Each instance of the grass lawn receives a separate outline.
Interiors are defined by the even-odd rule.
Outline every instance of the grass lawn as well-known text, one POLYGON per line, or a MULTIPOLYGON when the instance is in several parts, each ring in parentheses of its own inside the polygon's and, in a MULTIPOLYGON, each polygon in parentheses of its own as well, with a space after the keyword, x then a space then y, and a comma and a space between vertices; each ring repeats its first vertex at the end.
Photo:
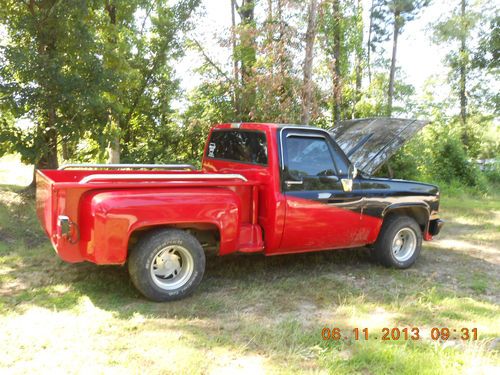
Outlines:
POLYGON ((363 373, 367 374, 464 373, 500 373, 500 196, 483 198, 461 197, 442 198, 442 215, 447 223, 439 239, 425 244, 421 257, 413 268, 406 270, 386 269, 372 263, 364 249, 266 258, 260 255, 232 255, 224 257, 208 254, 205 278, 193 296, 177 302, 159 304, 144 300, 131 285, 125 268, 96 266, 91 264, 67 264, 59 260, 36 220, 33 198, 23 195, 18 185, 32 173, 27 167, 22 172, 14 157, 0 161, 0 232, 0 368, 16 373, 38 372, 161 373, 228 373, 363 373), (381 341, 383 327, 419 327, 421 340, 381 341), (322 340, 323 327, 339 328, 347 340, 322 340), (451 329, 449 340, 432 340, 432 327, 451 329), (461 328, 477 328, 478 340, 459 340, 461 328), (352 329, 368 328, 369 339, 355 341, 352 329))

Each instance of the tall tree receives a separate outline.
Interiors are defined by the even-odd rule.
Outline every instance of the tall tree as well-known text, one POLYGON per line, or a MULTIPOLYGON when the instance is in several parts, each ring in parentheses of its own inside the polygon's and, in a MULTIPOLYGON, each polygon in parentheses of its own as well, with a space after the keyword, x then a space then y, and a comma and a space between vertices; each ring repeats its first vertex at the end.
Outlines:
POLYGON ((172 67, 170 59, 174 59, 182 53, 182 47, 180 43, 180 34, 188 28, 190 15, 199 4, 199 0, 182 0, 172 6, 165 0, 152 2, 140 0, 133 1, 125 0, 107 0, 105 4, 105 16, 99 29, 102 42, 104 45, 103 64, 110 79, 103 96, 108 105, 108 123, 107 130, 110 141, 108 162, 141 160, 136 149, 143 136, 142 132, 147 123, 151 125, 168 122, 171 111, 169 104, 178 85, 172 75, 172 67), (138 127, 143 129, 138 131, 138 127))
POLYGON ((358 23, 359 21, 356 4, 354 0, 342 2, 338 0, 326 0, 322 2, 321 11, 321 15, 319 19, 319 36, 322 43, 322 49, 326 60, 326 64, 330 73, 331 87, 330 101, 329 105, 331 110, 333 124, 344 118, 349 118, 352 116, 351 112, 354 107, 356 100, 356 56, 362 53, 362 37, 358 23), (352 70, 352 62, 355 61, 355 66, 352 70))
POLYGON ((38 168, 57 168, 59 144, 78 139, 86 129, 102 133, 100 125, 100 115, 101 103, 98 89, 103 80, 103 75, 99 60, 99 47, 95 42, 95 32, 90 20, 94 15, 95 9, 79 1, 73 1, 63 4, 57 0, 35 1, 31 0, 27 2, 7 2, 3 20, 7 41, 1 53, 3 60, 0 70, 0 87, 3 94, 1 99, 4 110, 11 112, 16 119, 25 118, 32 124, 22 129, 15 124, 3 124, 0 135, 3 141, 11 145, 2 152, 20 152, 23 161, 34 165, 38 168))
POLYGON ((362 3, 361 0, 357 0, 355 11, 353 19, 355 23, 354 33, 355 37, 354 39, 355 59, 355 92, 354 96, 352 114, 352 118, 355 118, 357 116, 356 105, 360 101, 361 97, 362 80, 363 68, 363 33, 364 29, 362 13, 363 13, 362 3))
POLYGON ((159 127, 169 122, 173 112, 169 104, 174 96, 177 86, 169 59, 176 59, 182 51, 180 35, 189 27, 188 18, 200 0, 181 0, 171 7, 166 0, 152 2, 141 0, 110 0, 104 3, 73 0, 66 2, 55 0, 33 1, 24 2, 8 2, 2 13, 7 40, 0 54, 2 61, 0 68, 1 109, 12 114, 0 124, 0 138, 10 146, 2 147, 0 152, 20 152, 24 161, 45 168, 57 168, 62 144, 75 146, 84 138, 86 151, 71 156, 71 148, 63 147, 64 156, 92 160, 104 160, 106 146, 110 140, 118 139, 124 160, 142 160, 139 148, 144 148, 144 139, 151 141, 161 133, 159 127), (13 119, 25 118, 34 125, 21 128, 13 119), (110 123, 116 124, 110 131, 110 123))
MULTIPOLYGON (((108 108, 108 125, 110 134, 110 138, 108 149, 108 163, 116 164, 120 163, 120 155, 121 151, 120 142, 120 123, 119 115, 111 102, 110 108, 108 108)), ((107 41, 110 47, 106 51, 111 53, 104 54, 105 60, 105 64, 112 65, 107 60, 114 59, 119 59, 117 48, 118 36, 119 31, 117 28, 117 7, 115 2, 112 3, 108 0, 106 0, 104 7, 109 19, 108 37, 107 41)))
MULTIPOLYGON (((467 61, 462 61, 460 64, 460 82, 459 86, 460 108, 460 116, 462 124, 465 127, 467 120, 467 99, 466 95, 467 77, 467 61)), ((466 41, 467 37, 466 33, 462 32, 459 37, 460 39, 460 46, 459 55, 465 60, 467 54, 466 41)), ((460 14, 461 22, 465 27, 466 19, 466 0, 461 0, 460 9, 460 14)), ((464 141, 467 145, 467 132, 464 132, 464 141)))
POLYGON ((240 18, 240 22, 237 28, 238 42, 236 56, 240 66, 241 88, 240 106, 241 110, 240 116, 240 120, 250 120, 254 117, 253 113, 255 109, 256 91, 255 83, 253 79, 254 73, 254 68, 256 61, 256 34, 255 7, 255 0, 241 0, 240 4, 235 0, 233 4, 240 18))
POLYGON ((230 0, 231 10, 231 39, 232 51, 233 73, 233 105, 239 115, 241 112, 239 94, 238 83, 240 79, 239 74, 238 62, 236 54, 237 49, 236 38, 236 0, 230 0))
POLYGON ((302 106, 301 123, 308 124, 310 119, 311 103, 313 86, 312 75, 314 52, 314 46, 316 37, 317 25, 317 0, 311 0, 308 7, 308 21, 306 35, 305 55, 303 71, 304 73, 302 93, 302 106))
POLYGON ((369 83, 371 83, 371 62, 372 40, 373 22, 374 14, 375 0, 371 0, 371 2, 369 16, 368 36, 367 43, 367 67, 369 83))
POLYGON ((370 85, 372 81, 373 53, 377 52, 385 42, 389 40, 391 36, 391 31, 389 26, 390 22, 390 15, 387 11, 386 4, 387 0, 372 0, 369 13, 368 35, 366 47, 367 53, 367 62, 366 60, 368 75, 368 81, 370 85))
MULTIPOLYGON (((498 48, 490 44, 493 48, 489 51, 484 49, 484 42, 488 40, 494 40, 495 31, 494 20, 498 17, 496 11, 485 2, 469 3, 465 0, 458 0, 454 9, 447 17, 441 19, 435 26, 434 41, 449 49, 444 61, 450 69, 449 81, 460 106, 459 118, 462 129, 462 141, 465 146, 469 148, 472 135, 468 119, 471 111, 471 99, 477 96, 476 105, 482 97, 490 96, 484 91, 488 86, 488 80, 495 80, 495 70, 488 69, 493 66, 487 56, 493 57, 498 48), (474 70, 479 70, 475 75, 474 70)), ((493 97, 499 94, 494 92, 493 97)), ((494 57, 491 61, 495 61, 494 57)))
POLYGON ((398 38, 407 22, 413 20, 421 9, 429 4, 431 0, 387 0, 385 4, 386 10, 392 19, 393 34, 392 41, 392 50, 391 63, 389 75, 388 100, 387 103, 387 115, 391 116, 393 108, 394 88, 397 56, 398 38))
POLYGON ((340 24, 342 15, 341 14, 339 0, 332 0, 332 12, 334 25, 333 38, 333 57, 334 63, 333 86, 334 110, 334 122, 337 123, 340 121, 341 113, 342 87, 341 86, 341 49, 341 24, 340 24))

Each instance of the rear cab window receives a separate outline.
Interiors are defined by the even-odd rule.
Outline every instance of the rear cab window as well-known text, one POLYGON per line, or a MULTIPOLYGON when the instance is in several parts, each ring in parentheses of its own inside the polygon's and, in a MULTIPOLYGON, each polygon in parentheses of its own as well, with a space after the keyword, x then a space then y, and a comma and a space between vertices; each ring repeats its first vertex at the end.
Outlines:
POLYGON ((212 132, 206 152, 206 158, 213 159, 218 159, 241 163, 253 164, 267 166, 268 162, 267 141, 265 133, 260 131, 233 129, 219 129, 212 132))

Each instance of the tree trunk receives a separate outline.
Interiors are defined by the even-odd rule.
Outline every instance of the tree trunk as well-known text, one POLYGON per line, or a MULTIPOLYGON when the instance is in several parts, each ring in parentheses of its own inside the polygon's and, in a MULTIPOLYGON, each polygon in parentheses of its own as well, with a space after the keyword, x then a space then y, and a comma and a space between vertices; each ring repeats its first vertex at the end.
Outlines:
POLYGON ((302 92, 302 103, 301 124, 309 124, 310 116, 312 93, 312 73, 314 53, 314 47, 317 25, 317 0, 311 0, 309 4, 308 17, 308 22, 306 36, 306 47, 304 65, 304 72, 302 92))
POLYGON ((334 27, 334 33, 333 40, 334 44, 333 53, 334 62, 333 83, 333 93, 334 103, 333 110, 334 124, 336 124, 340 121, 341 117, 341 107, 342 95, 340 63, 341 55, 341 44, 340 46, 341 38, 341 27, 340 23, 341 19, 340 8, 339 0, 334 0, 332 6, 333 15, 335 24, 334 27))
MULTIPOLYGON (((36 168, 57 169, 58 167, 58 155, 57 151, 58 139, 57 141, 58 136, 56 127, 57 123, 57 119, 55 103, 57 102, 55 95, 55 89, 52 85, 52 81, 48 80, 42 83, 46 100, 45 104, 46 108, 45 119, 44 123, 38 128, 40 136, 43 141, 45 148, 42 147, 43 152, 37 163, 36 168)), ((57 36, 55 33, 47 32, 48 33, 42 32, 41 41, 39 48, 39 53, 47 56, 47 59, 45 69, 50 70, 50 66, 55 58, 56 50, 56 42, 57 36)), ((50 4, 51 7, 54 6, 55 2, 50 4)))
POLYGON ((394 16, 394 21, 393 42, 392 55, 390 72, 389 83, 388 95, 387 114, 390 117, 392 114, 393 101, 394 91, 394 87, 396 64, 397 50, 397 46, 400 24, 399 18, 400 14, 399 11, 395 11, 394 16))
POLYGON ((374 4, 375 0, 372 0, 370 9, 369 24, 369 28, 367 44, 367 64, 368 74, 369 84, 371 84, 371 56, 372 40, 373 18, 374 4))
POLYGON ((120 137, 118 136, 114 136, 110 142, 109 142, 107 163, 112 164, 119 164, 120 162, 120 137))
MULTIPOLYGON (((55 91, 51 77, 41 81, 40 84, 43 89, 43 95, 45 99, 42 110, 43 114, 37 123, 34 149, 40 156, 35 158, 32 183, 28 186, 27 190, 31 190, 35 188, 36 181, 35 176, 36 169, 58 169, 58 154, 57 152, 58 140, 56 106, 55 91)), ((44 56, 41 68, 47 72, 51 71, 51 65, 55 59, 56 51, 57 34, 55 34, 51 28, 44 27, 44 22, 36 22, 37 53, 44 56)), ((41 6, 36 4, 34 0, 30 0, 27 5, 30 13, 33 18, 47 20, 51 13, 42 16, 36 11, 35 6, 41 11, 41 6)), ((43 5, 48 9, 52 9, 57 1, 51 0, 43 5)), ((52 18, 51 21, 56 21, 52 18)))
POLYGON ((238 61, 236 55, 236 24, 235 9, 236 7, 235 0, 231 0, 231 18, 232 26, 231 30, 232 48, 233 70, 233 82, 234 80, 233 89, 233 104, 239 118, 241 115, 241 108, 239 94, 239 86, 238 82, 240 81, 239 77, 238 66, 238 61))
POLYGON ((52 108, 47 111, 47 119, 45 124, 39 130, 42 139, 45 144, 46 148, 41 156, 38 160, 35 166, 36 169, 58 169, 57 140, 57 131, 55 126, 56 120, 55 114, 55 110, 52 108))
POLYGON ((120 127, 118 122, 110 111, 108 117, 108 123, 110 130, 111 135, 111 139, 108 145, 108 157, 107 162, 111 164, 120 164, 120 150, 121 152, 120 145, 120 127))
POLYGON ((277 15, 279 27, 278 55, 279 72, 281 80, 281 86, 279 91, 282 96, 284 93, 284 89, 283 85, 284 81, 284 78, 286 74, 286 56, 285 46, 287 42, 285 35, 285 22, 283 19, 283 7, 282 0, 277 0, 277 15))
POLYGON ((355 55, 355 97, 352 112, 352 118, 355 118, 357 116, 356 109, 356 104, 360 101, 361 97, 362 74, 363 36, 363 28, 362 11, 362 7, 361 0, 357 1, 356 15, 357 13, 356 22, 357 34, 359 39, 355 47, 356 54, 355 55))
POLYGON ((255 4, 255 0, 243 0, 241 5, 236 7, 241 19, 240 28, 240 56, 241 78, 242 87, 241 98, 242 116, 241 120, 252 120, 255 105, 256 95, 256 86, 253 77, 253 71, 256 60, 255 36, 256 32, 254 16, 255 4))
MULTIPOLYGON (((111 109, 109 110, 108 123, 112 134, 112 138, 109 143, 108 150, 108 163, 120 163, 120 136, 118 120, 116 116, 111 109)), ((108 0, 106 2, 105 8, 108 14, 109 19, 110 23, 116 27, 116 12, 117 14, 116 6, 108 0)), ((111 37, 110 44, 116 44, 116 40, 111 37)))
MULTIPOLYGON (((464 29, 462 32, 460 38, 461 43, 459 56, 460 66, 459 70, 460 70, 459 94, 460 98, 460 117, 463 129, 462 138, 464 145, 468 145, 467 113, 467 108, 466 83, 467 78, 466 55, 466 34, 464 29)), ((466 0, 461 0, 461 20, 462 28, 465 28, 466 4, 466 0)))

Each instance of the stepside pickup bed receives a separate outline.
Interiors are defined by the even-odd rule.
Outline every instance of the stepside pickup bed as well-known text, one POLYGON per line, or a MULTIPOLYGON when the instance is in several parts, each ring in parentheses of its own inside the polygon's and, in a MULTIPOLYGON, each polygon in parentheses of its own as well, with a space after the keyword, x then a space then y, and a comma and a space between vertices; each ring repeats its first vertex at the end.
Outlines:
POLYGON ((438 233, 442 224, 437 215, 439 199, 438 187, 420 183, 369 177, 408 137, 424 125, 413 121, 389 119, 371 119, 343 124, 340 135, 317 128, 270 124, 224 124, 213 127, 206 144, 201 171, 192 170, 186 165, 148 166, 135 170, 126 165, 124 169, 99 170, 97 165, 37 171, 37 214, 58 255, 67 262, 89 261, 98 264, 123 264, 127 262, 133 283, 146 297, 159 301, 172 300, 189 294, 201 281, 205 266, 204 248, 216 247, 221 255, 237 252, 259 252, 270 255, 372 245, 380 261, 386 265, 401 268, 411 267, 419 254, 422 239, 428 240, 438 233), (377 122, 381 121, 386 129, 384 141, 375 131, 377 122), (350 160, 355 160, 364 167, 358 172, 350 160))

